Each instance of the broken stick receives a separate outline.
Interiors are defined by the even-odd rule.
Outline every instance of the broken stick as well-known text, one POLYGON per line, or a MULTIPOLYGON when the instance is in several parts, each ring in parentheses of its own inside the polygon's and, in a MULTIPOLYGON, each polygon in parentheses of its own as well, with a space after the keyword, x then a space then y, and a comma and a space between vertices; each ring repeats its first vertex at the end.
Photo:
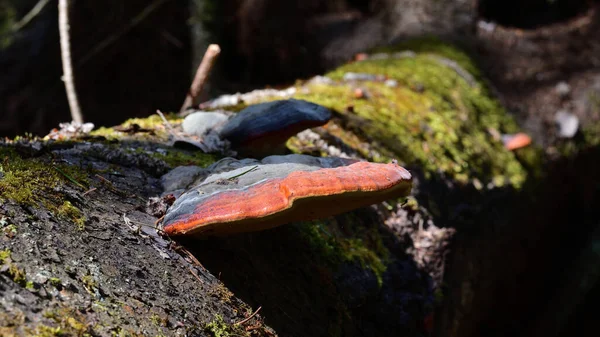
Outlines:
POLYGON ((182 106, 180 110, 180 115, 184 115, 185 110, 192 106, 195 100, 201 92, 212 67, 217 57, 220 53, 220 48, 217 44, 212 44, 208 46, 208 47, 206 52, 199 66, 189 91, 182 106))

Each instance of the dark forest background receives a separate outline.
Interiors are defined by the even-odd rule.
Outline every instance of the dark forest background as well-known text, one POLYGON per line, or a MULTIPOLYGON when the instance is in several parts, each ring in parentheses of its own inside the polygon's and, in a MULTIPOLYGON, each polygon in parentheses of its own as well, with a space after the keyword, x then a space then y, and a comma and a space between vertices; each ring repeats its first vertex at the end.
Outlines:
MULTIPOLYGON (((486 51, 508 48, 500 43, 485 44, 491 40, 478 33, 477 27, 483 22, 530 31, 568 22, 589 14, 597 2, 589 0, 555 0, 499 1, 334 0, 275 1, 265 0, 184 1, 110 0, 101 2, 78 0, 71 3, 71 40, 77 90, 85 119, 97 125, 114 125, 127 117, 146 116, 158 109, 171 111, 179 108, 201 56, 209 43, 220 43, 222 52, 208 88, 202 98, 266 86, 283 86, 325 71, 352 58, 355 53, 423 34, 432 34, 461 44, 480 57, 482 65, 494 80, 494 69, 499 69, 498 59, 486 57, 486 51)), ((1 0, 0 5, 0 135, 12 136, 26 132, 43 135, 59 123, 70 119, 63 83, 58 38, 56 1, 48 1, 38 14, 24 25, 22 20, 40 0, 1 0)))

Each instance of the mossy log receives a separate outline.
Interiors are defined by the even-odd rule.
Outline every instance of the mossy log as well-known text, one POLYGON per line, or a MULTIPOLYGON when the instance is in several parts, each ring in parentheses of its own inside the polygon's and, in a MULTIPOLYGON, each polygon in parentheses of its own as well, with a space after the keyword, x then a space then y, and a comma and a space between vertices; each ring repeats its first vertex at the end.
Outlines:
MULTIPOLYGON (((561 209, 543 213, 549 203, 565 202, 565 198, 550 199, 545 183, 556 176, 545 168, 540 149, 533 147, 512 151, 505 150, 498 134, 518 132, 517 124, 491 95, 476 67, 464 53, 439 41, 423 40, 390 49, 380 50, 367 59, 342 66, 323 77, 298 83, 288 95, 323 105, 333 110, 334 119, 323 127, 301 133, 287 142, 291 152, 319 155, 345 155, 377 162, 400 161, 416 178, 413 196, 315 221, 290 224, 266 231, 198 241, 191 239, 176 242, 157 234, 155 219, 146 208, 147 200, 161 194, 160 176, 177 165, 207 165, 220 158, 218 154, 207 154, 169 147, 169 131, 158 116, 128 121, 117 128, 101 128, 86 136, 57 141, 21 138, 3 141, 0 148, 0 262, 3 268, 0 277, 0 331, 2 335, 167 335, 252 336, 426 336, 434 326, 437 334, 447 336, 476 336, 483 322, 493 327, 516 311, 526 315, 543 294, 535 293, 516 310, 511 305, 514 299, 501 291, 520 287, 514 275, 527 275, 524 284, 533 288, 550 264, 539 264, 533 274, 527 270, 552 248, 541 243, 528 255, 520 244, 539 231, 552 238, 561 233, 546 230, 561 209), (532 227, 532 212, 544 219, 532 227), (489 318, 494 307, 499 318, 489 318), (260 307, 260 312, 246 321, 260 307)), ((227 109, 238 110, 246 104, 276 99, 277 96, 259 95, 227 109)), ((175 128, 182 120, 170 114, 169 121, 175 128)), ((509 327, 511 331, 527 328, 525 323, 509 327)), ((575 145, 583 153, 589 143, 575 145)))

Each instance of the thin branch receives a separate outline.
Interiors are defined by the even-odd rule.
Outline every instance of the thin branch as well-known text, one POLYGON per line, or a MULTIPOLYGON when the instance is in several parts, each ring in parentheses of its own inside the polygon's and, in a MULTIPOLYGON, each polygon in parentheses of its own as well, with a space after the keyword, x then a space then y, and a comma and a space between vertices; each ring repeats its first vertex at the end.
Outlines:
POLYGON ((63 79, 65 86, 68 101, 70 108, 72 119, 74 122, 82 124, 83 120, 75 88, 70 47, 69 26, 69 0, 59 0, 58 8, 59 12, 59 29, 60 39, 61 55, 63 70, 63 79))
POLYGON ((202 269, 206 271, 206 269, 195 256, 184 247, 181 247, 180 250, 187 256, 192 260, 193 264, 202 268, 202 269))
POLYGON ((156 113, 160 116, 168 130, 171 135, 171 136, 175 137, 176 135, 176 134, 173 127, 172 126, 161 111, 157 109, 156 113))
POLYGON ((95 187, 92 188, 83 193, 82 196, 84 196, 92 192, 97 190, 97 188, 95 187))
POLYGON ((43 10, 50 0, 41 0, 37 2, 37 3, 20 21, 14 24, 11 28, 13 32, 17 32, 18 31, 25 26, 43 10))
POLYGON ((245 323, 251 319, 260 311, 262 307, 260 305, 257 310, 252 314, 248 317, 244 319, 243 320, 233 324, 234 325, 240 325, 245 323))
POLYGON ((201 278, 200 280, 200 278, 197 274, 197 272, 196 274, 190 266, 189 269, 191 273, 196 279, 202 283, 206 283, 204 281, 203 282, 201 278))
POLYGON ((201 92, 211 70, 217 57, 220 53, 220 47, 215 44, 209 45, 199 66, 189 91, 180 110, 180 114, 183 114, 185 110, 193 105, 195 100, 201 92))
POLYGON ((112 192, 121 197, 134 197, 141 201, 145 203, 147 201, 146 200, 135 194, 129 195, 127 193, 116 188, 113 183, 109 180, 98 174, 95 174, 96 177, 101 180, 102 183, 112 192))

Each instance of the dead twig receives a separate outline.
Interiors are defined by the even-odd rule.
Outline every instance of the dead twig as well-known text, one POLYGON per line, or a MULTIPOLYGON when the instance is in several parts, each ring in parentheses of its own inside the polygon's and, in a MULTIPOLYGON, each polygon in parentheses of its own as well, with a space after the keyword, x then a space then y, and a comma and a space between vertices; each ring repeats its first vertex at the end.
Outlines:
POLYGON ((121 197, 130 198, 135 198, 145 203, 147 201, 146 200, 135 194, 129 195, 125 192, 116 188, 112 182, 104 177, 98 174, 94 175, 112 192, 121 197))
POLYGON ((98 189, 95 187, 93 188, 92 188, 82 194, 82 196, 84 196, 98 189))
POLYGON ((260 311, 262 307, 260 305, 257 310, 248 317, 244 319, 241 321, 235 323, 232 325, 239 325, 243 324, 247 322, 251 319, 260 311))
POLYGON ((176 244, 173 249, 178 252, 186 256, 191 260, 193 265, 200 267, 205 271, 207 270, 200 262, 195 256, 184 247, 178 244, 176 244))
POLYGON ((207 271, 207 270, 199 261, 196 257, 191 254, 186 248, 174 240, 170 239, 172 238, 167 238, 170 243, 170 249, 176 252, 184 257, 184 255, 188 257, 192 262, 193 265, 200 267, 205 271, 207 271))
POLYGON ((101 180, 101 181, 104 185, 108 187, 108 189, 112 191, 114 193, 122 197, 127 197, 127 193, 124 192, 116 188, 111 181, 102 176, 98 174, 95 174, 96 177, 101 180))
POLYGON ((192 274, 196 279, 202 283, 203 283, 205 282, 201 280, 199 276, 195 273, 191 267, 189 267, 189 269, 192 274))
POLYGON ((210 72, 211 69, 217 57, 220 53, 220 47, 215 44, 209 45, 201 62, 199 66, 189 91, 180 110, 180 115, 184 115, 185 110, 192 106, 195 100, 201 92, 210 72))
POLYGON ((138 221, 132 220, 128 218, 127 222, 128 221, 141 227, 144 227, 150 229, 156 229, 155 227, 146 223, 138 221))
POLYGON ((171 135, 171 136, 176 137, 176 134, 174 129, 170 123, 161 111, 157 109, 156 112, 161 118, 163 121, 168 130, 171 135))
POLYGON ((77 123, 81 124, 83 123, 83 119, 75 88, 72 63, 71 54, 69 30, 69 0, 59 0, 58 8, 59 14, 59 30, 60 40, 61 56, 63 71, 63 79, 71 114, 72 120, 77 123))
POLYGON ((48 3, 51 0, 41 0, 36 3, 36 4, 20 21, 16 23, 11 27, 13 33, 18 31, 27 25, 32 20, 38 15, 39 15, 44 8, 48 3))

